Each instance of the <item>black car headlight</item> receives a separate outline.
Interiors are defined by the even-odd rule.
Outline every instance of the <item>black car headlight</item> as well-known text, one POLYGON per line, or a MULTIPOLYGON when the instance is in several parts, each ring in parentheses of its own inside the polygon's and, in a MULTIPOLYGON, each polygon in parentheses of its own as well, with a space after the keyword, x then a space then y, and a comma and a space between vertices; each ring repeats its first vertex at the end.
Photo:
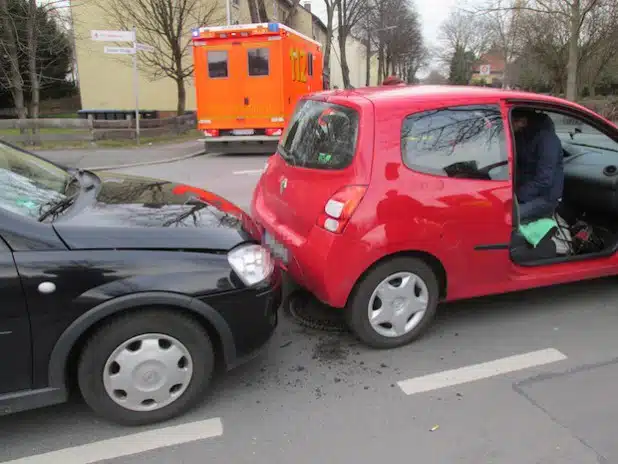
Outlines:
POLYGON ((274 270, 274 262, 269 251, 261 245, 253 244, 240 246, 232 250, 228 254, 228 262, 234 271, 246 286, 251 286, 261 282, 269 278, 274 270))

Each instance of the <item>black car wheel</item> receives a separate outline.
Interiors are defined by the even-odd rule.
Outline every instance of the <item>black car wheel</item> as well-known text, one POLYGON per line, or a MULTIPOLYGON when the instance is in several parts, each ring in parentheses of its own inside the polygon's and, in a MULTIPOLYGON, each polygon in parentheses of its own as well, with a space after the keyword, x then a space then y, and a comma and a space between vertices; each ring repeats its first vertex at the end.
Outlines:
POLYGON ((435 274, 428 265, 419 259, 407 257, 397 257, 379 264, 362 279, 351 298, 346 309, 346 318, 351 331, 363 342, 371 347, 381 349, 393 348, 410 343, 424 332, 434 318, 439 298, 439 285, 435 274))
POLYGON ((81 354, 78 365, 78 383, 83 397, 88 405, 98 414, 112 421, 126 425, 143 425, 165 420, 181 414, 194 405, 201 397, 210 383, 214 370, 214 351, 207 332, 195 321, 188 317, 167 310, 144 310, 115 318, 98 330, 88 341, 81 354))

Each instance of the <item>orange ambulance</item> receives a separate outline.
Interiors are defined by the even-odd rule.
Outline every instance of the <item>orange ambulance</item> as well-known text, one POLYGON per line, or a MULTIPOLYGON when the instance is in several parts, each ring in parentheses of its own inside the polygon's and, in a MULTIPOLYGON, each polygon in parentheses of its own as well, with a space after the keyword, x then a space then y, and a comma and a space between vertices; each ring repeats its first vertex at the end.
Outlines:
POLYGON ((280 23, 262 23, 199 28, 192 31, 194 66, 194 80, 196 89, 198 129, 204 133, 206 150, 210 152, 239 153, 273 153, 282 131, 300 96, 323 89, 322 46, 317 42, 280 23))

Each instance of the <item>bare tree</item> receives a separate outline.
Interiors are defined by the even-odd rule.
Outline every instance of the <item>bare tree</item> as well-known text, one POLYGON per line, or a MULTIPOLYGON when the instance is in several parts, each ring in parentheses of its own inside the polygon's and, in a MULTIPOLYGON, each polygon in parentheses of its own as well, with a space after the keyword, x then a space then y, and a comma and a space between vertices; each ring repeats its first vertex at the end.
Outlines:
POLYGON ((260 21, 260 15, 257 3, 257 0, 246 0, 248 1, 249 11, 252 24, 253 23, 259 23, 260 21))
MULTIPOLYGON (((396 28, 387 46, 387 58, 391 68, 391 73, 400 75, 410 83, 416 79, 416 74, 426 63, 428 56, 428 51, 423 42, 421 27, 416 10, 411 5, 406 2, 401 2, 399 14, 396 14, 395 21, 396 28)), ((386 69, 388 72, 388 65, 386 69)))
POLYGON ((338 0, 324 0, 326 8, 327 23, 326 26, 326 41, 324 49, 323 62, 323 67, 326 72, 330 77, 330 60, 332 45, 335 12, 338 5, 338 0))
MULTIPOLYGON (((527 85, 546 87, 556 94, 567 93, 567 98, 574 98, 568 92, 572 37, 571 24, 559 15, 542 14, 535 10, 523 9, 520 20, 523 44, 520 49, 517 66, 520 80, 526 81, 527 85)), ((618 53, 618 4, 611 1, 600 1, 587 15, 581 26, 578 37, 576 88, 576 97, 587 87, 592 93, 596 84, 618 53)))
POLYGON ((337 0, 336 8, 337 12, 337 34, 342 72, 343 84, 345 88, 350 88, 350 73, 347 58, 347 53, 346 46, 348 38, 352 36, 352 32, 367 13, 368 0, 337 0))
POLYGON ((186 81, 193 73, 193 61, 191 57, 191 36, 188 32, 194 27, 204 26, 221 20, 217 4, 198 0, 136 0, 129 2, 122 0, 112 0, 105 7, 115 26, 122 29, 137 28, 139 41, 154 48, 154 52, 141 55, 140 59, 143 63, 143 67, 153 79, 169 78, 175 81, 177 89, 177 112, 180 116, 185 113, 186 97, 186 81))
POLYGON ((491 33, 491 29, 486 18, 461 10, 455 10, 450 13, 440 27, 439 39, 442 44, 440 53, 442 60, 449 64, 456 49, 462 49, 473 54, 478 57, 488 50, 494 38, 491 33))
POLYGON ((618 2, 603 2, 591 12, 588 19, 582 27, 580 45, 580 53, 578 67, 578 90, 580 94, 586 87, 594 97, 596 86, 605 72, 618 56, 618 2))
POLYGON ((510 72, 510 68, 514 60, 517 56, 524 42, 523 38, 521 22, 520 0, 494 0, 495 7, 487 12, 485 24, 496 47, 501 52, 504 65, 503 87, 509 87, 511 83, 510 72))
MULTIPOLYGON (((24 82, 20 73, 19 58, 19 50, 18 35, 15 30, 13 18, 9 11, 8 0, 0 0, 0 15, 2 23, 2 40, 0 52, 8 64, 8 70, 4 85, 10 90, 14 103, 15 108, 19 119, 25 119, 27 115, 26 113, 24 93, 24 82)), ((5 69, 5 66, 0 68, 5 69)))
POLYGON ((429 53, 423 42, 418 15, 414 5, 410 0, 374 0, 369 6, 367 15, 361 23, 364 30, 362 36, 366 42, 375 48, 378 59, 378 79, 382 80, 390 74, 398 74, 409 82, 414 81, 416 73, 426 63, 429 53))
POLYGON ((438 54, 443 65, 448 68, 450 84, 468 84, 473 71, 473 64, 486 52, 490 49, 494 41, 490 25, 486 17, 460 10, 453 10, 440 27, 439 37, 441 44, 438 54))
POLYGON ((40 89, 40 80, 37 63, 38 48, 39 32, 37 27, 38 23, 37 18, 38 9, 36 0, 28 0, 28 6, 26 26, 27 30, 28 68, 30 79, 30 109, 29 114, 31 118, 36 119, 39 115, 40 89))
POLYGON ((541 15, 546 15, 553 19, 560 21, 566 28, 568 32, 568 58, 566 70, 566 98, 573 101, 577 99, 578 93, 578 86, 577 82, 580 53, 579 44, 583 27, 587 18, 595 9, 607 2, 615 2, 615 0, 520 0, 512 6, 499 5, 498 0, 490 0, 486 6, 480 9, 487 12, 507 9, 532 12, 541 15))

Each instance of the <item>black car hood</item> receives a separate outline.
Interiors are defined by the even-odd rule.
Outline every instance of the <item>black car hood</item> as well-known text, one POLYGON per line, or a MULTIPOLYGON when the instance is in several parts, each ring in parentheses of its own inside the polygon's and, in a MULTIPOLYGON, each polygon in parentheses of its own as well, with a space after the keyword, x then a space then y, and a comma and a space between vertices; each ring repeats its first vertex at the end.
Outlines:
POLYGON ((179 249, 227 251, 237 245, 257 237, 257 229, 248 215, 232 203, 207 190, 163 180, 104 172, 96 172, 99 181, 91 192, 82 193, 73 207, 54 220, 53 226, 57 233, 70 249, 179 249))

